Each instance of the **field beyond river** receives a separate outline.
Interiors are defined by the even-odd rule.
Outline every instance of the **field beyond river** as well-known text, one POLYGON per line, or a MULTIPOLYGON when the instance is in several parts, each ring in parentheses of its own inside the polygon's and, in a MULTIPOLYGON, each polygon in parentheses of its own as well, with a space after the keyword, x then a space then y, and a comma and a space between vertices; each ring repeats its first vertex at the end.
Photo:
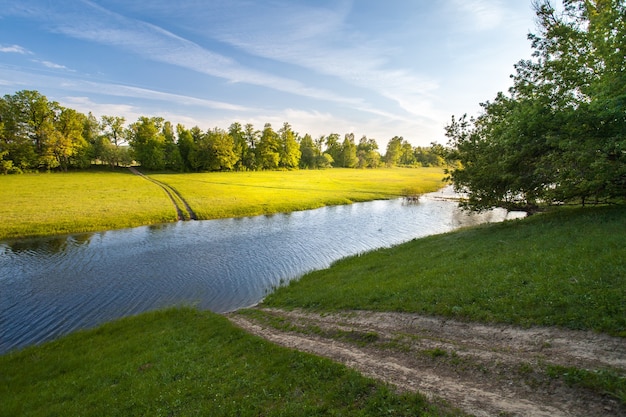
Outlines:
POLYGON ((325 206, 417 195, 437 190, 443 186, 443 170, 439 168, 341 169, 314 170, 173 174, 160 173, 142 177, 122 168, 114 171, 106 169, 81 172, 34 174, 4 176, 0 178, 0 240, 17 238, 110 230, 177 221, 179 217, 174 202, 187 204, 198 220, 251 216, 312 209, 325 206))

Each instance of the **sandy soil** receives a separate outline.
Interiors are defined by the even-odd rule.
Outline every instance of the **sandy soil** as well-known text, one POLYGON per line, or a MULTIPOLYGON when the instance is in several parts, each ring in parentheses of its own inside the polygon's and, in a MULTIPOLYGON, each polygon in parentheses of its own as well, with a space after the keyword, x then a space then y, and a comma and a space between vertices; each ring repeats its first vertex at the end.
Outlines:
POLYGON ((550 328, 521 329, 508 326, 476 324, 402 313, 347 312, 328 314, 257 308, 256 314, 232 313, 226 316, 235 324, 276 344, 330 358, 358 370, 363 374, 395 385, 398 390, 417 391, 438 402, 443 401, 470 414, 480 416, 626 416, 626 408, 611 396, 599 394, 583 388, 569 386, 560 379, 549 378, 545 371, 547 365, 571 366, 590 370, 610 368, 626 374, 626 340, 589 332, 581 332, 550 328))

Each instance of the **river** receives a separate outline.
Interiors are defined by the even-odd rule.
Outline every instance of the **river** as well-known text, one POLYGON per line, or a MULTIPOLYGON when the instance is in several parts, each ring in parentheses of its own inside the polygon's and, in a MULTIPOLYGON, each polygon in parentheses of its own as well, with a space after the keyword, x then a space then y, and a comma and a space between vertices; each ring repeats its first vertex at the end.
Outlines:
POLYGON ((79 329, 89 328, 114 319, 168 306, 190 305, 218 312, 226 312, 255 304, 276 287, 315 269, 325 268, 340 258, 479 223, 499 221, 520 215, 501 210, 469 215, 461 211, 450 197, 450 189, 421 196, 418 202, 409 202, 403 199, 376 201, 291 213, 233 219, 183 222, 79 235, 0 242, 0 353, 53 339, 79 329))

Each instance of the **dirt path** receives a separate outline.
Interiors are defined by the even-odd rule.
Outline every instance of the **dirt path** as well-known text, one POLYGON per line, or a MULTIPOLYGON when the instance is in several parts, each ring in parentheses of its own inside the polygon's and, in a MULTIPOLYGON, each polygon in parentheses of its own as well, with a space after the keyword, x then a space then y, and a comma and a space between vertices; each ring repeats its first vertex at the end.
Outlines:
POLYGON ((326 357, 353 367, 365 375, 393 384, 400 390, 418 391, 436 400, 442 399, 468 413, 479 416, 626 416, 626 408, 611 396, 598 394, 584 388, 568 386, 562 379, 549 377, 546 372, 548 366, 555 365, 593 370, 610 368, 622 374, 626 373, 626 340, 588 332, 580 332, 549 328, 520 329, 508 326, 493 326, 399 313, 350 312, 327 314, 257 308, 249 311, 231 313, 226 316, 238 326, 277 344, 326 357))
POLYGON ((132 173, 152 182, 162 188, 168 196, 173 204, 176 211, 178 220, 197 220, 197 216, 186 201, 179 192, 168 184, 158 181, 142 173, 133 167, 129 167, 129 169, 132 173))

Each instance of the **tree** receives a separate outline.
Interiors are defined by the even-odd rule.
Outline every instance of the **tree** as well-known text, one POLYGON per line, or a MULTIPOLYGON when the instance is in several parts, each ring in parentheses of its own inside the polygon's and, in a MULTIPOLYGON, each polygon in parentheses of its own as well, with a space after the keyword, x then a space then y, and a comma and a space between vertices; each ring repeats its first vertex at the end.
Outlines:
POLYGON ((332 160, 333 166, 340 166, 341 150, 342 152, 341 145, 339 142, 340 137, 339 134, 331 133, 325 139, 325 144, 326 148, 325 153, 329 155, 332 160))
POLYGON ((165 156, 165 139, 162 130, 164 122, 163 118, 140 116, 138 121, 130 125, 127 132, 127 137, 135 160, 140 163, 143 168, 150 170, 161 170, 166 167, 165 156))
POLYGON ((4 125, 1 151, 8 151, 5 159, 13 161, 13 164, 21 169, 35 169, 41 166, 47 168, 52 161, 45 154, 46 144, 54 128, 55 111, 58 107, 58 103, 48 101, 46 97, 36 91, 28 90, 17 91, 14 95, 5 95, 0 110, 0 116, 4 125))
POLYGON ((535 2, 539 33, 529 35, 534 50, 533 59, 520 61, 517 65, 509 95, 499 93, 494 101, 482 103, 483 113, 476 118, 454 118, 445 130, 460 166, 450 172, 457 189, 469 192, 468 208, 479 210, 496 206, 535 212, 540 202, 551 203, 601 201, 626 197, 626 111, 626 62, 623 57, 626 46, 626 4, 618 0, 564 0, 562 11, 558 12, 547 0, 535 2))
POLYGON ((249 123, 245 125, 243 134, 248 150, 245 155, 242 162, 245 167, 250 170, 255 170, 258 168, 257 153, 257 148, 259 137, 260 132, 257 131, 252 124, 249 123))
POLYGON ((301 155, 300 146, 296 138, 297 135, 293 132, 289 123, 285 122, 282 127, 278 132, 280 143, 280 149, 279 153, 280 157, 279 162, 279 167, 289 169, 293 169, 298 168, 301 155))
POLYGON ((280 160, 281 145, 279 136, 272 128, 270 123, 266 123, 258 143, 257 149, 257 159, 260 169, 269 170, 278 168, 280 160))
POLYGON ((234 168, 239 171, 246 169, 245 162, 250 151, 248 143, 246 139, 245 133, 240 123, 235 122, 230 125, 228 132, 233 140, 233 149, 235 153, 238 157, 238 160, 234 168))
POLYGON ((402 151, 403 139, 402 137, 395 136, 388 142, 385 155, 384 160, 387 166, 392 167, 398 165, 399 162, 402 155, 402 151))
POLYGON ((193 168, 191 163, 190 156, 192 154, 194 146, 195 146, 194 141, 192 134, 189 130, 185 129, 183 125, 178 124, 176 128, 178 138, 177 143, 178 151, 181 157, 182 163, 182 170, 186 172, 192 170, 193 168))
POLYGON ((183 171, 184 167, 182 157, 176 142, 176 135, 172 123, 168 121, 165 121, 162 130, 164 141, 163 145, 164 157, 164 163, 166 170, 183 171))
POLYGON ((360 140, 357 146, 358 167, 363 168, 375 168, 379 166, 381 162, 381 156, 378 150, 378 145, 375 139, 369 139, 364 135, 360 140))
POLYGON ((358 163, 357 152, 357 147, 354 138, 354 134, 350 133, 345 135, 344 140, 341 145, 340 152, 338 157, 339 159, 335 160, 336 164, 341 167, 348 168, 352 168, 356 167, 358 163))
POLYGON ((306 134, 300 141, 300 152, 301 156, 300 158, 299 167, 305 169, 313 169, 318 168, 318 158, 321 154, 321 150, 317 146, 310 135, 306 134))
POLYGON ((60 107, 60 111, 54 123, 54 128, 50 133, 46 145, 45 155, 51 157, 50 167, 59 167, 66 172, 69 166, 73 166, 83 168, 89 165, 88 142, 84 139, 83 134, 86 116, 72 109, 64 108, 60 107))
POLYGON ((233 137, 223 130, 218 128, 216 128, 207 132, 208 141, 211 148, 210 169, 214 171, 225 171, 232 170, 239 158, 234 151, 234 142, 233 137))

